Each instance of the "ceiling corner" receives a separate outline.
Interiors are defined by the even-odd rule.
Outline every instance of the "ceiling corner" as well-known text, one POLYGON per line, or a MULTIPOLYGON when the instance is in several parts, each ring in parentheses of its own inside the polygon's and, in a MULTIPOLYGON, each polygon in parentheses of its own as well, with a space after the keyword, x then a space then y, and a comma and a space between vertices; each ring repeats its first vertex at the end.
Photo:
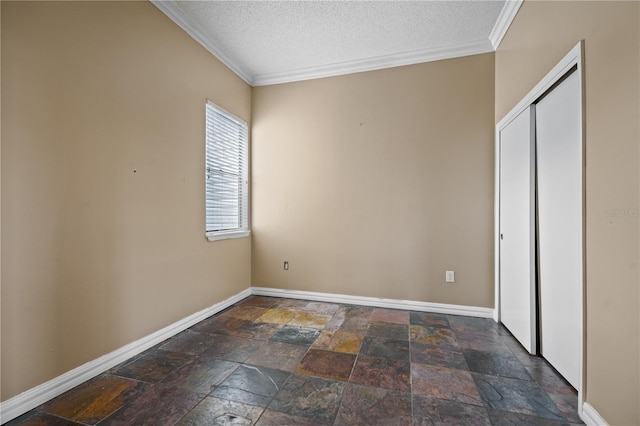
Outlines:
POLYGON ((507 0, 504 5, 498 18, 489 36, 489 38, 494 50, 497 50, 500 44, 524 0, 507 0))
POLYGON ((166 15, 170 19, 224 64, 249 85, 253 86, 253 77, 239 65, 226 55, 217 47, 215 42, 178 8, 173 1, 157 0, 150 0, 150 2, 166 15))

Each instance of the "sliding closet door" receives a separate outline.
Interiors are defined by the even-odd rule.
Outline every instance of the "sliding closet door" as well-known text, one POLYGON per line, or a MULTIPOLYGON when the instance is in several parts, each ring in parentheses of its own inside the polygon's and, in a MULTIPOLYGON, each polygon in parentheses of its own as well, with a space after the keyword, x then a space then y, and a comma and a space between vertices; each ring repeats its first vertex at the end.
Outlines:
POLYGON ((535 216, 534 193, 535 177, 533 121, 534 110, 531 106, 519 115, 500 132, 500 320, 530 353, 535 353, 536 334, 535 287, 535 254, 534 250, 535 232, 535 216))
POLYGON ((580 373, 578 360, 581 356, 580 342, 583 271, 582 246, 583 213, 582 188, 582 155, 580 86, 578 73, 574 72, 536 104, 536 115, 538 202, 540 320, 541 353, 574 387, 579 388, 580 373))

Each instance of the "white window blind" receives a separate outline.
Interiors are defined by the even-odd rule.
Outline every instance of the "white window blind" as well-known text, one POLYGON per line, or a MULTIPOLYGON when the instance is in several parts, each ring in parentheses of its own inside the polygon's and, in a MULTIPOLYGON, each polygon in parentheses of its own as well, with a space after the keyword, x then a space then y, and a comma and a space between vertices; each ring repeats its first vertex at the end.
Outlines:
POLYGON ((247 123, 230 114, 207 100, 206 109, 206 235, 209 240, 246 236, 249 232, 248 221, 248 131, 247 123))

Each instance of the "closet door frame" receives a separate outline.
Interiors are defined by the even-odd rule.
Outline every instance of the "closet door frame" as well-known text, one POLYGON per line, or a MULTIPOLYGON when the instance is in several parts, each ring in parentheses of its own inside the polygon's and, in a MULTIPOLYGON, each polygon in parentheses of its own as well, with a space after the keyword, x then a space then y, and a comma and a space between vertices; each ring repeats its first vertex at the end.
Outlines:
POLYGON ((581 319, 579 323, 580 355, 576 361, 579 365, 580 377, 578 389, 578 414, 583 417, 585 373, 585 313, 584 300, 586 277, 585 271, 586 265, 585 258, 585 222, 584 218, 585 206, 585 130, 584 93, 584 41, 580 40, 560 61, 518 104, 497 123, 495 130, 494 159, 495 157, 494 184, 494 253, 495 301, 494 318, 495 322, 500 322, 500 172, 501 168, 500 159, 500 133, 510 122, 527 109, 565 76, 574 66, 578 68, 574 71, 579 78, 580 94, 579 93, 582 122, 580 133, 582 158, 582 237, 582 283, 579 302, 581 319))

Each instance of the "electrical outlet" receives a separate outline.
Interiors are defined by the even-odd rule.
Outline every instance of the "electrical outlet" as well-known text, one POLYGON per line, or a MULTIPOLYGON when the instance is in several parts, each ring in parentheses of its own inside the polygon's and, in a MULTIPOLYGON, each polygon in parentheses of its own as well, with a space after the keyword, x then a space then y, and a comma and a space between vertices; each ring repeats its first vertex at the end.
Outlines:
POLYGON ((446 271, 445 277, 447 283, 451 283, 455 282, 454 271, 446 271))
POLYGON ((288 261, 284 261, 284 270, 289 270, 289 263, 288 261))

